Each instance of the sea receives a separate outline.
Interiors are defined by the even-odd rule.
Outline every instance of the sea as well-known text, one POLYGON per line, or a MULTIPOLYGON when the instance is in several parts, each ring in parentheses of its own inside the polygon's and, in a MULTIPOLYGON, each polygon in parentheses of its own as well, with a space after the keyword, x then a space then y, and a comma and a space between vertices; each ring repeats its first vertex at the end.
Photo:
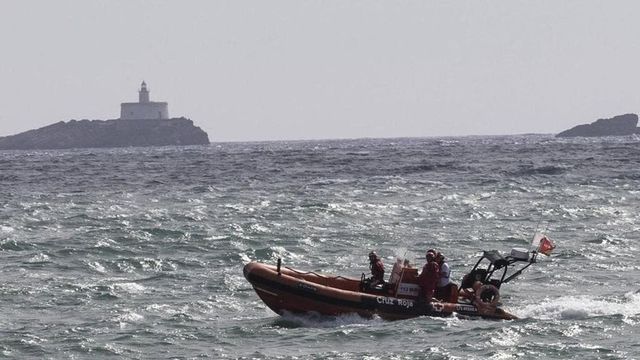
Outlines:
POLYGON ((597 359, 640 359, 640 137, 558 138, 549 135, 417 138, 215 143, 210 146, 19 151, 0 151, 0 358, 29 359, 597 359), (243 276, 243 266, 251 261, 282 264, 296 269, 358 278, 369 271, 367 254, 374 249, 382 258, 388 273, 396 257, 408 258, 417 268, 423 266, 425 250, 435 248, 445 255, 456 283, 472 268, 484 249, 509 253, 512 248, 528 248, 535 233, 544 233, 557 245, 550 257, 540 255, 537 262, 501 289, 502 305, 520 318, 512 321, 426 316, 393 322, 351 314, 329 318, 314 314, 275 314, 260 299, 243 276))

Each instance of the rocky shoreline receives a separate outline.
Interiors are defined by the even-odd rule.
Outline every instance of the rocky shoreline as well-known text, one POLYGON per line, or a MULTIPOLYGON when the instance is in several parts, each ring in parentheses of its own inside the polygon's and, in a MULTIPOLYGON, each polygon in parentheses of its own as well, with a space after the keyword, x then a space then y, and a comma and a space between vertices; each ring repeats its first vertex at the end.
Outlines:
POLYGON ((588 137, 611 136, 626 136, 636 134, 640 134, 640 128, 637 127, 638 119, 638 115, 634 114, 626 114, 607 119, 600 119, 590 124, 579 125, 564 131, 556 135, 556 137, 588 137))
POLYGON ((208 134, 194 125, 192 120, 182 117, 167 119, 109 120, 71 120, 67 122, 62 121, 48 126, 14 135, 0 138, 0 150, 68 149, 73 148, 141 147, 148 146, 195 145, 204 145, 209 144, 208 134))

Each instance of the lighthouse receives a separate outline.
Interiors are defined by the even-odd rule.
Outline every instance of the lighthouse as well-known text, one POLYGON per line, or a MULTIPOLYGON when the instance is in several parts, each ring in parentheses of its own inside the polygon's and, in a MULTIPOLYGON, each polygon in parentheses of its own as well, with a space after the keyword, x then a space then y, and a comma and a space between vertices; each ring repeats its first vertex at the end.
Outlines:
POLYGON ((139 102, 135 103, 121 103, 121 114, 120 119, 125 120, 154 119, 169 119, 168 108, 168 102, 154 102, 150 101, 149 90, 145 81, 142 81, 139 91, 139 102))
POLYGON ((149 92, 145 81, 143 81, 141 85, 141 87, 139 91, 139 103, 148 103, 149 101, 149 92))

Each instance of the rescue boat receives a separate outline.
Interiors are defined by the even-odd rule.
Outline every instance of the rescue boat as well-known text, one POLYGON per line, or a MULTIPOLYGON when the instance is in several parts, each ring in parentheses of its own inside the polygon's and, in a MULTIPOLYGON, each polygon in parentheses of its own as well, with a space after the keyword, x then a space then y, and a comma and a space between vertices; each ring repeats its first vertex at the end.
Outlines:
POLYGON ((341 276, 332 276, 311 272, 307 272, 283 266, 279 258, 275 266, 254 261, 244 265, 244 275, 262 301, 271 309, 278 314, 285 312, 298 313, 318 313, 322 315, 335 316, 352 313, 365 317, 378 316, 383 319, 390 320, 404 319, 421 316, 432 316, 445 317, 455 313, 463 316, 509 320, 517 319, 517 316, 503 309, 499 291, 502 285, 514 279, 526 268, 536 262, 537 252, 515 248, 509 255, 503 256, 497 250, 485 251, 470 272, 465 275, 459 288, 454 283, 446 293, 428 303, 419 300, 418 269, 408 267, 402 268, 399 280, 393 284, 385 284, 371 287, 363 273, 360 279, 341 276), (524 265, 517 270, 518 264, 524 265))

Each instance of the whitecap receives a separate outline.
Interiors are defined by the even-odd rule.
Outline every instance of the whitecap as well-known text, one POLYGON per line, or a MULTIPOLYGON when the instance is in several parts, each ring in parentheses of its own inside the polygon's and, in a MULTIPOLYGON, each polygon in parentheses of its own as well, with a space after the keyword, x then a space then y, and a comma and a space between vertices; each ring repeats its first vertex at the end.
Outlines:
POLYGON ((348 206, 335 203, 330 203, 326 205, 328 206, 327 207, 333 211, 343 213, 347 213, 347 214, 351 213, 351 212, 348 206))
POLYGON ((142 285, 137 283, 128 282, 126 283, 121 283, 115 284, 117 288, 128 293, 132 293, 132 294, 144 292, 147 288, 142 285))
POLYGON ((562 331, 563 334, 568 337, 578 337, 583 331, 580 325, 573 325, 563 330, 562 331))
POLYGON ((95 261, 96 262, 91 262, 87 263, 88 266, 94 270, 100 273, 105 273, 106 271, 105 267, 100 264, 99 262, 95 261))
POLYGON ((174 306, 167 304, 159 304, 155 303, 150 305, 145 308, 146 311, 149 312, 157 313, 169 316, 169 317, 180 314, 187 314, 188 310, 188 306, 184 306, 177 308, 174 306))
POLYGON ((491 337, 490 341, 494 344, 505 347, 512 347, 518 345, 520 342, 522 335, 513 329, 511 328, 504 328, 499 331, 499 336, 491 337))
POLYGON ((251 225, 250 228, 253 232, 262 233, 270 233, 269 228, 266 227, 262 225, 256 223, 251 225))
POLYGON ((33 345, 38 345, 40 344, 49 341, 46 339, 44 339, 32 334, 24 334, 25 338, 21 339, 20 342, 24 344, 33 345))
POLYGON ((316 242, 310 237, 305 237, 301 239, 300 242, 301 243, 305 245, 313 247, 317 246, 316 242))
POLYGON ((496 192, 483 192, 477 195, 480 200, 483 200, 491 198, 495 193, 496 192))
POLYGON ((105 239, 101 240, 98 240, 94 246, 94 248, 113 248, 113 245, 116 244, 115 241, 114 241, 110 239, 105 239))
POLYGON ((26 262, 34 264, 39 263, 44 263, 49 262, 49 256, 45 254, 41 253, 35 255, 26 262))
POLYGON ((247 254, 243 253, 239 253, 239 255, 244 265, 252 261, 250 257, 247 254))
POLYGON ((291 260, 300 260, 304 258, 304 255, 291 252, 285 249, 284 247, 280 246, 272 246, 268 248, 271 250, 272 254, 271 258, 275 260, 275 259, 280 258, 285 258, 291 260))
POLYGON ((125 310, 125 313, 118 315, 115 319, 115 321, 119 323, 120 327, 123 328, 128 324, 126 323, 138 323, 144 320, 144 316, 133 311, 127 310, 125 310))
POLYGON ((138 261, 143 270, 148 271, 161 271, 163 266, 163 261, 160 259, 145 258, 143 259, 138 261))

